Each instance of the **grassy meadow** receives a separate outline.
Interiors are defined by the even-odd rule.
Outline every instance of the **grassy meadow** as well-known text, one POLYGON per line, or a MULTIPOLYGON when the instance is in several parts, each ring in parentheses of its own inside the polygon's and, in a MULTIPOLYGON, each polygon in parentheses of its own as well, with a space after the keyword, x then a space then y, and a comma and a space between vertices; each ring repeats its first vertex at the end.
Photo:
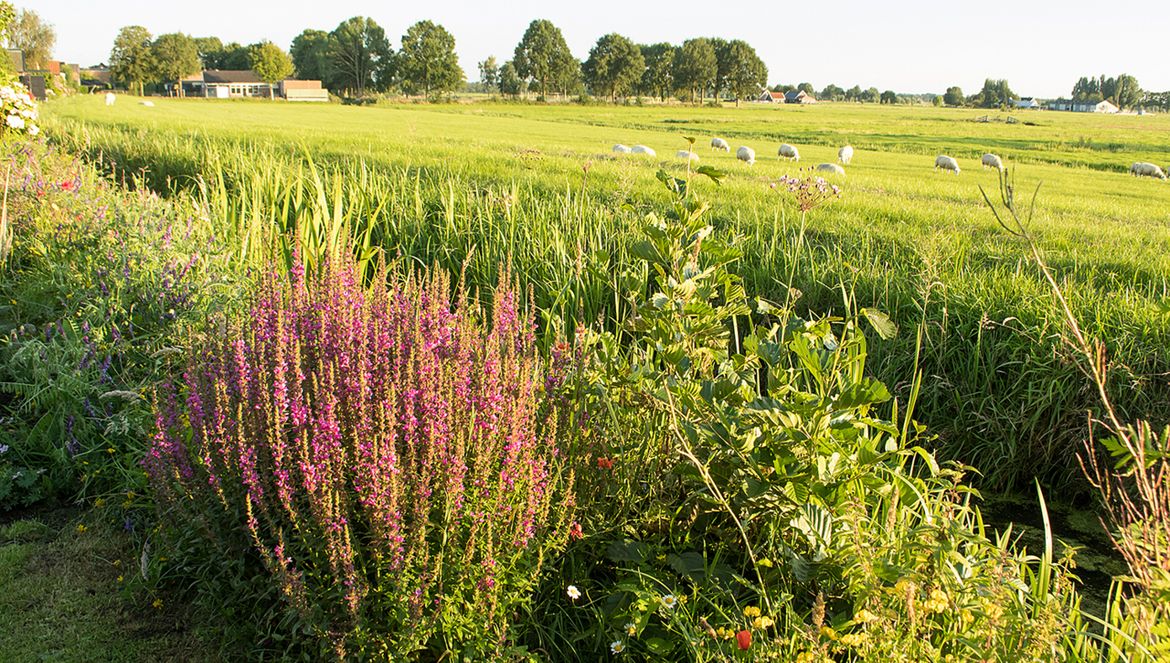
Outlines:
POLYGON ((903 396, 918 368, 925 376, 918 413, 937 432, 943 454, 978 467, 991 487, 1028 485, 1034 475, 1061 486, 1080 479, 1075 460, 1094 398, 1058 338, 1059 321, 1049 293, 1018 241, 1000 229, 984 203, 978 187, 996 197, 997 173, 979 166, 979 155, 990 150, 1005 159, 1023 198, 1041 184, 1031 228, 1088 330, 1105 341, 1116 363, 1112 387, 1123 411, 1165 422, 1170 331, 1164 304, 1170 267, 1170 185, 1126 174, 1133 160, 1170 163, 1170 117, 1031 112, 1009 115, 993 111, 845 104, 725 107, 528 105, 497 103, 360 107, 162 99, 146 108, 127 98, 108 108, 96 98, 76 97, 49 106, 50 130, 65 145, 105 161, 122 179, 137 180, 162 192, 202 187, 205 200, 235 207, 216 212, 239 220, 277 203, 301 176, 306 159, 344 173, 345 201, 385 252, 458 269, 467 261, 474 283, 493 284, 500 258, 509 257, 542 306, 566 308, 564 318, 614 318, 614 266, 628 263, 633 228, 643 212, 665 200, 654 175, 660 167, 682 177, 687 165, 674 155, 694 136, 701 165, 713 165, 729 173, 721 187, 705 186, 715 228, 744 251, 737 268, 750 293, 781 302, 796 288, 801 309, 828 313, 868 306, 888 311, 903 333, 870 349, 875 373, 903 396), (830 160, 846 142, 856 148, 838 200, 803 217, 769 183, 830 160), (964 171, 956 176, 931 168, 939 152, 956 157, 964 171), (613 143, 649 145, 658 157, 612 154, 613 143), (797 145, 803 158, 796 164, 774 156, 781 141, 797 145), (757 150, 754 168, 733 158, 739 144, 757 150), (707 146, 712 135, 729 140, 731 155, 707 146))
POLYGON ((1165 568, 1166 486, 1142 480, 1168 471, 1170 439, 1156 433, 1170 417, 1170 307, 1167 303, 1170 184, 1127 175, 1131 161, 1170 162, 1170 117, 995 112, 867 105, 693 107, 498 103, 342 105, 155 99, 153 106, 74 95, 41 106, 42 137, 4 136, 9 172, 0 222, 0 649, 0 660, 155 660, 828 661, 943 660, 1159 661, 1170 655, 1165 568), (1070 328, 1025 241, 999 226, 979 189, 998 199, 1000 174, 978 166, 985 150, 1009 164, 1021 209, 1033 207, 1028 225, 1073 313, 1109 351, 1108 400, 1083 371, 1091 350, 1069 344, 1070 328), (1153 430, 1112 422, 1121 442, 1094 447, 1103 488, 1092 494, 1076 459, 1107 399, 1123 421, 1150 420, 1153 430), (819 179, 812 169, 848 142, 857 151, 845 175, 819 179), (1125 490, 1149 510, 1118 515, 1108 491, 1125 490), (939 152, 959 159, 961 175, 932 168, 939 152), (658 156, 614 154, 613 144, 651 146, 658 156), (774 156, 781 141, 801 149, 799 163, 774 156), (733 158, 740 144, 756 149, 752 167, 733 158), (708 148, 712 135, 727 139, 731 155, 708 148), (678 159, 691 136, 699 162, 678 159))

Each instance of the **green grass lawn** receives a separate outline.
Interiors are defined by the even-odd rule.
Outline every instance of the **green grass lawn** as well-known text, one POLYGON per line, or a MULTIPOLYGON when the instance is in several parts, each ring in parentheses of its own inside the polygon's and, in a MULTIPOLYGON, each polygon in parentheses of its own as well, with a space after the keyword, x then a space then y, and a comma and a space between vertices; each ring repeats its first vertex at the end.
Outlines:
POLYGON ((160 600, 156 605, 148 594, 126 590, 139 565, 128 534, 69 508, 45 511, 0 524, 0 660, 7 663, 76 662, 209 661, 215 658, 183 608, 160 600))
POLYGON ((978 165, 983 151, 997 152, 1015 173, 1021 193, 1041 186, 1031 227, 1088 330, 1105 341, 1117 362, 1114 388, 1126 413, 1165 421, 1170 335, 1164 308, 1170 261, 1170 183, 1128 176, 1132 161, 1170 162, 1170 117, 1028 112, 1009 125, 1001 112, 846 104, 709 108, 526 105, 502 103, 360 107, 204 100, 158 100, 148 109, 127 96, 108 109, 98 98, 76 97, 46 105, 51 133, 75 148, 117 163, 123 177, 140 173, 157 188, 182 187, 222 170, 245 170, 251 158, 365 163, 378 201, 379 242, 389 252, 457 268, 474 254, 472 276, 490 284, 496 259, 510 254, 521 278, 533 283, 542 306, 558 301, 569 285, 591 294, 594 313, 612 299, 606 284, 625 258, 634 223, 665 200, 654 174, 661 168, 681 177, 687 168, 675 155, 693 135, 701 161, 729 172, 721 188, 699 183, 719 232, 737 235, 745 256, 739 267, 751 292, 779 301, 795 286, 803 310, 840 313, 844 304, 885 308, 904 331, 897 339, 872 345, 874 371, 902 397, 916 367, 924 372, 924 390, 917 415, 937 431, 946 454, 979 467, 993 484, 1027 484, 1034 474, 1061 484, 1080 475, 1073 458, 1085 436, 1085 411, 1095 400, 1059 342, 1060 323, 1049 293, 1018 241, 1002 231, 986 208, 978 187, 995 190, 997 174, 978 165), (836 158, 837 147, 847 142, 857 149, 838 200, 810 214, 804 226, 792 204, 768 186, 775 179, 836 158), (932 168, 936 153, 954 155, 964 169, 958 177, 932 168), (658 157, 612 154, 613 143, 650 145, 658 157), (803 160, 794 164, 775 157, 781 141, 799 146, 803 160), (759 161, 751 168, 733 158, 737 145, 753 146, 759 161), (714 134, 730 141, 732 154, 715 152, 706 146, 714 134), (588 169, 585 210, 573 202, 588 169), (922 329, 922 352, 916 355, 916 326, 922 329))

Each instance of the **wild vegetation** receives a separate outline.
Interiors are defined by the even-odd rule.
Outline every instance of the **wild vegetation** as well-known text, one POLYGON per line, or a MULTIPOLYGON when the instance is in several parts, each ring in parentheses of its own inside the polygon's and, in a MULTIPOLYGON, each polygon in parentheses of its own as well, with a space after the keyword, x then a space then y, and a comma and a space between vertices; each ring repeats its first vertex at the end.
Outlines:
POLYGON ((1164 307, 1165 185, 1127 176, 1124 154, 1165 162, 1170 147, 1152 136, 1164 118, 1038 118, 1034 125, 976 122, 977 113, 924 109, 655 109, 492 105, 351 108, 178 101, 111 110, 87 98, 54 102, 43 142, 9 142, 11 239, 0 280, 3 323, 0 427, 13 441, 0 460, 33 480, 0 497, 1 509, 81 496, 120 545, 139 551, 126 593, 155 608, 189 600, 199 619, 228 626, 211 645, 221 656, 443 660, 594 660, 612 655, 652 660, 1159 660, 1170 642, 1165 626, 1164 434, 1164 307), (1030 486, 1036 474, 1065 493, 1081 475, 1077 453, 1090 465, 1133 580, 1118 584, 1106 612, 1082 612, 1072 554, 1050 535, 1033 550, 984 523, 973 485, 1030 486), (966 163, 993 148, 1028 180, 1045 182, 1031 219, 1022 219, 1009 181, 970 166, 958 178, 930 169, 942 150, 966 163), (831 161, 845 142, 857 148, 846 177, 829 182, 772 155, 778 142, 798 144, 807 162, 831 161), (611 154, 617 141, 699 153, 699 162, 611 154), (759 149, 752 168, 695 141, 715 134, 759 149), (993 215, 978 186, 1003 198, 993 215), (1082 443, 1101 431, 1115 440, 1099 447, 1082 443), (1085 410, 1099 413, 1106 429, 1084 422, 1085 410))

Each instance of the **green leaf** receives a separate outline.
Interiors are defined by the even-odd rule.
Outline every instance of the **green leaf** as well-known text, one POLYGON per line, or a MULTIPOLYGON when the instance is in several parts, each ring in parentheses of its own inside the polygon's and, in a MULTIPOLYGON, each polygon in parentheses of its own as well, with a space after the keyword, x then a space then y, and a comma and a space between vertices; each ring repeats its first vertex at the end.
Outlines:
POLYGON ((649 552, 649 546, 641 542, 627 539, 611 542, 607 549, 607 555, 611 561, 618 562, 624 562, 643 563, 648 558, 649 552))
POLYGON ((705 164, 696 169, 696 173, 707 177, 717 184, 721 184, 721 180, 726 176, 726 172, 705 164))
POLYGON ((873 308, 864 308, 860 310, 878 334, 884 340, 889 340, 895 337, 899 330, 886 313, 873 308))

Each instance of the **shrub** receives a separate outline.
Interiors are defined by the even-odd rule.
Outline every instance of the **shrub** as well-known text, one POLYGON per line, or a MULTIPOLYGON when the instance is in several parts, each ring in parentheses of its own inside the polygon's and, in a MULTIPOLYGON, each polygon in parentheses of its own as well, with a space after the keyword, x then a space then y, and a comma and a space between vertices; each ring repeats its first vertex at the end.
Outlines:
POLYGON ((248 318, 229 324, 192 356, 182 389, 163 389, 158 396, 157 433, 144 463, 158 494, 164 520, 177 530, 199 527, 224 555, 235 557, 251 549, 303 621, 340 656, 401 658, 424 649, 476 657, 496 655, 508 645, 511 614, 525 600, 547 553, 565 542, 571 506, 562 501, 572 483, 557 447, 557 408, 543 397, 544 376, 533 345, 533 323, 504 276, 494 294, 490 330, 478 320, 481 312, 462 294, 452 307, 449 280, 439 272, 426 277, 381 270, 371 292, 364 291, 352 262, 334 258, 323 261, 313 276, 294 266, 290 283, 275 274, 263 280, 248 318))

